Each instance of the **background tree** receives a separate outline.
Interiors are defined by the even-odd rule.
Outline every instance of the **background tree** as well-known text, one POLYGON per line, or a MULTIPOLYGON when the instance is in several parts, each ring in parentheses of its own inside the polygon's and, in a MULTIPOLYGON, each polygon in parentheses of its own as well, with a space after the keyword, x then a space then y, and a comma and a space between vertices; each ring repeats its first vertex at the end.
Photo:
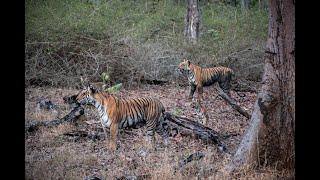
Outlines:
POLYGON ((240 0, 241 5, 242 9, 249 9, 250 0, 240 0))
POLYGON ((199 36, 200 18, 200 13, 199 9, 198 0, 187 0, 187 10, 185 18, 185 25, 184 34, 187 38, 193 42, 197 42, 196 41, 199 36))
POLYGON ((228 172, 233 171, 245 165, 260 164, 277 164, 277 167, 290 168, 294 167, 295 152, 294 145, 295 121, 295 8, 294 1, 290 0, 269 0, 269 28, 268 37, 265 54, 266 54, 262 86, 257 98, 251 119, 251 123, 242 140, 232 162, 227 166, 228 172))

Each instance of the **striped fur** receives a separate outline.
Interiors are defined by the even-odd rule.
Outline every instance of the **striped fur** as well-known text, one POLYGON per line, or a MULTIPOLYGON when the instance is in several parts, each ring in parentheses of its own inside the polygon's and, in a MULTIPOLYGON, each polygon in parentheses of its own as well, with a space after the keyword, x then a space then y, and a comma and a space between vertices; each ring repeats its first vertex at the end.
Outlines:
POLYGON ((86 104, 93 105, 98 111, 103 129, 105 134, 106 134, 105 128, 110 128, 111 137, 110 146, 112 150, 116 150, 116 141, 117 137, 118 129, 130 127, 140 124, 145 124, 147 131, 147 136, 149 141, 153 141, 154 139, 155 132, 162 136, 166 145, 169 134, 167 130, 164 126, 164 114, 165 110, 163 104, 157 99, 148 97, 142 98, 122 99, 105 92, 101 92, 91 85, 89 85, 77 95, 77 101, 82 105, 86 104))
POLYGON ((185 59, 180 63, 178 68, 180 72, 187 75, 191 88, 189 96, 189 99, 192 99, 195 91, 197 89, 200 96, 202 96, 204 86, 208 86, 212 85, 217 82, 218 82, 219 85, 228 95, 231 87, 231 82, 233 75, 234 77, 234 72, 230 68, 224 67, 203 68, 194 64, 193 64, 188 60, 185 59))
POLYGON ((203 124, 206 124, 209 118, 207 112, 206 113, 206 108, 201 105, 201 101, 203 100, 203 87, 212 85, 218 82, 219 85, 223 90, 226 93, 230 96, 231 81, 233 76, 234 76, 234 72, 230 68, 224 67, 203 68, 194 64, 193 64, 188 60, 185 59, 179 64, 178 69, 181 73, 187 75, 190 86, 190 92, 188 98, 188 99, 192 100, 195 91, 197 90, 198 92, 198 104, 200 107, 200 112, 202 112, 205 117, 203 124))

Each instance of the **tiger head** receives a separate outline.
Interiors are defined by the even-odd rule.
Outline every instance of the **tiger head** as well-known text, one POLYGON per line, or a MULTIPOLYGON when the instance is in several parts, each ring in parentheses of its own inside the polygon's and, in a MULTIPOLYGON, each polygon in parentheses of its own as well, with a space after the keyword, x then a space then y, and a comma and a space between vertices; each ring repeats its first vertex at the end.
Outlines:
POLYGON ((190 71, 190 66, 191 62, 188 60, 186 59, 182 59, 184 60, 179 64, 178 69, 181 74, 182 72, 182 74, 187 72, 190 71))
POLYGON ((92 85, 90 84, 85 87, 78 93, 76 97, 76 101, 82 105, 84 105, 89 104, 94 105, 95 101, 95 97, 94 99, 93 95, 98 92, 98 89, 92 85))

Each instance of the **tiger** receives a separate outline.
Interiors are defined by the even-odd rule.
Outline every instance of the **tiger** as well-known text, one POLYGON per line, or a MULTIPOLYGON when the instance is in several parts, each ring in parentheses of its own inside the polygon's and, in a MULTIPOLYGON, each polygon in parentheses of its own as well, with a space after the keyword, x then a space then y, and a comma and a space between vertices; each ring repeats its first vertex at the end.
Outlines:
MULTIPOLYGON (((192 63, 188 60, 187 59, 183 59, 183 60, 178 66, 178 71, 183 74, 187 75, 189 84, 190 86, 190 92, 187 99, 192 100, 193 96, 196 90, 198 91, 198 102, 200 106, 200 109, 204 114, 207 121, 208 117, 208 116, 205 108, 201 106, 201 102, 203 99, 203 87, 207 86, 211 86, 217 82, 224 92, 230 96, 231 80, 233 79, 234 75, 234 71, 231 69, 227 67, 221 67, 203 68, 192 63)), ((206 124, 206 122, 203 123, 206 124)))
POLYGON ((156 132, 161 136, 166 146, 168 145, 169 130, 166 128, 165 115, 165 109, 162 103, 158 99, 149 97, 135 98, 128 99, 124 98, 119 98, 107 92, 101 91, 95 87, 93 85, 89 84, 80 91, 75 99, 82 105, 91 105, 95 107, 98 111, 105 136, 107 137, 106 127, 110 129, 111 140, 109 144, 109 148, 113 151, 115 151, 117 147, 117 136, 119 129, 128 128, 132 127, 139 124, 143 126, 146 125, 147 132, 146 133, 148 142, 154 142, 156 132))

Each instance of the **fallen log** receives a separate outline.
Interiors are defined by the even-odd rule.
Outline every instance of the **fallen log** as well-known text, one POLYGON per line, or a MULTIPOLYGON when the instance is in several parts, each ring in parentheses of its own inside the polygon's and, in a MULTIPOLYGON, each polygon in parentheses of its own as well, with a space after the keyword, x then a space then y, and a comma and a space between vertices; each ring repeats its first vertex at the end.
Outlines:
POLYGON ((217 132, 212 129, 201 124, 197 122, 184 117, 174 116, 176 115, 172 115, 166 111, 165 116, 166 120, 170 123, 170 127, 178 130, 178 132, 182 135, 192 136, 196 138, 204 140, 204 141, 218 145, 218 149, 223 152, 228 152, 228 151, 225 145, 221 142, 221 138, 217 132))
POLYGON ((247 118, 250 119, 251 115, 244 109, 235 102, 237 101, 235 101, 228 96, 219 86, 215 86, 215 87, 217 90, 220 97, 221 97, 232 106, 232 108, 236 110, 241 114, 247 118))
POLYGON ((25 131, 30 132, 37 130, 40 126, 50 127, 59 125, 60 124, 67 122, 73 122, 73 123, 77 121, 84 113, 84 108, 81 106, 76 106, 78 107, 74 107, 71 112, 67 114, 67 115, 60 119, 53 120, 47 121, 32 121, 29 123, 25 125, 25 131))

